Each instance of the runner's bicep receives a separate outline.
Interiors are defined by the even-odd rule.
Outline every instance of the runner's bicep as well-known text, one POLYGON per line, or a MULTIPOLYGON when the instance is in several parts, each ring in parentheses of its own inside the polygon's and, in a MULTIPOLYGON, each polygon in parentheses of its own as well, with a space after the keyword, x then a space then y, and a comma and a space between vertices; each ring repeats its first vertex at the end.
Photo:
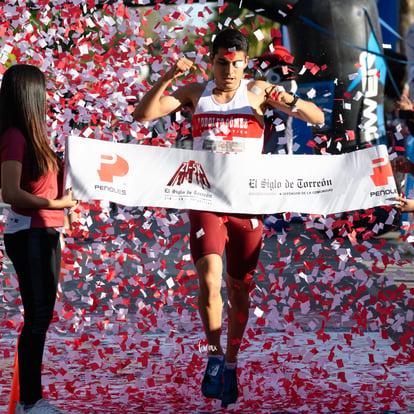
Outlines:
POLYGON ((176 100, 177 107, 174 109, 177 110, 184 107, 190 107, 191 110, 195 107, 193 102, 196 98, 198 100, 199 95, 195 87, 198 85, 187 85, 173 92, 171 96, 176 100))
POLYGON ((160 101, 159 102, 159 112, 160 112, 158 117, 162 117, 174 112, 181 108, 181 107, 185 105, 186 100, 179 96, 175 96, 174 94, 170 95, 161 97, 160 101))

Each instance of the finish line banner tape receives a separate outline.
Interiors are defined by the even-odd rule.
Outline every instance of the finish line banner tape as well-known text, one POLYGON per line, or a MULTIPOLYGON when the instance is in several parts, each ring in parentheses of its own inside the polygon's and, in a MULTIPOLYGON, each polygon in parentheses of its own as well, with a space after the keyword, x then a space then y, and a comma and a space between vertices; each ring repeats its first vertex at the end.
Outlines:
POLYGON ((256 155, 242 153, 228 154, 110 142, 72 136, 66 139, 66 188, 72 187, 75 199, 83 201, 98 200, 117 203, 128 206, 144 206, 215 211, 227 213, 273 214, 279 212, 291 212, 323 215, 395 204, 395 196, 398 194, 386 147, 381 145, 349 153, 337 155, 256 155))

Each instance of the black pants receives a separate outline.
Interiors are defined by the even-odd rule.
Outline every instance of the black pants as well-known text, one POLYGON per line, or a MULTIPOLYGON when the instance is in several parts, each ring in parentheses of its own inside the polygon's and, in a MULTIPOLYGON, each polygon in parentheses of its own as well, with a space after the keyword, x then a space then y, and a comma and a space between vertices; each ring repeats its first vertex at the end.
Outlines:
POLYGON ((4 239, 7 254, 11 260, 17 274, 24 311, 24 325, 19 338, 18 349, 20 396, 20 400, 27 404, 33 404, 42 398, 41 373, 43 354, 47 330, 53 317, 53 312, 55 303, 60 270, 61 258, 60 239, 59 234, 54 228, 40 228, 20 231, 13 234, 5 234, 4 239))

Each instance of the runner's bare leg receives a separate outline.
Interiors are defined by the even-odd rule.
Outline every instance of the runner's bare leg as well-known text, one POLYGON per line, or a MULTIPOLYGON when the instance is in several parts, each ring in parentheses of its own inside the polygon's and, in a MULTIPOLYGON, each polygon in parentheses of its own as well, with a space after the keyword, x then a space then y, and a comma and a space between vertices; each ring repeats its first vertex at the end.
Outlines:
POLYGON ((226 281, 228 301, 227 311, 228 315, 228 332, 226 356, 226 362, 232 363, 237 362, 237 357, 249 316, 249 307, 250 303, 249 294, 249 284, 242 280, 236 279, 227 274, 226 277, 226 281))
POLYGON ((222 313, 223 303, 221 295, 221 286, 223 266, 221 257, 216 254, 209 254, 197 260, 196 265, 199 281, 198 303, 200 316, 202 321, 208 345, 208 350, 210 355, 223 355, 223 350, 220 343, 220 339, 222 323, 222 313))

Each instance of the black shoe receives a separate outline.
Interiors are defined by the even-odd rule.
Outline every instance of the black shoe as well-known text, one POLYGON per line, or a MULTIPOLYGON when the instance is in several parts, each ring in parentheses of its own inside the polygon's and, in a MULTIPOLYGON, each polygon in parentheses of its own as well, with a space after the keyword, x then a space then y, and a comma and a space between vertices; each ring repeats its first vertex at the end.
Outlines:
POLYGON ((224 382, 223 387, 223 393, 221 399, 222 401, 221 406, 225 408, 230 404, 236 403, 239 393, 238 389, 237 376, 237 367, 233 369, 224 368, 223 375, 224 382))
POLYGON ((223 390, 223 377, 224 365, 225 361, 224 357, 221 358, 217 357, 211 356, 208 358, 208 362, 202 383, 201 389, 204 396, 208 398, 215 398, 219 399, 221 397, 223 390))

